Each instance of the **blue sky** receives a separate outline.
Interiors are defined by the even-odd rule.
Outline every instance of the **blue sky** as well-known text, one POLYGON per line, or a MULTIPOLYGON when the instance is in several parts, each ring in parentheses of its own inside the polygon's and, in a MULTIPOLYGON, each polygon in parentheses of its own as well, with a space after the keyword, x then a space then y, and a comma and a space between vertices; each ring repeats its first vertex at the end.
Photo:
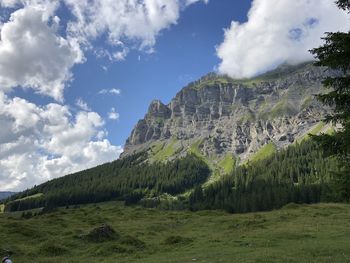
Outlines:
POLYGON ((91 108, 102 116, 106 116, 111 107, 115 107, 120 115, 119 121, 108 121, 106 127, 109 132, 108 138, 113 144, 122 145, 125 141, 138 119, 143 118, 152 99, 159 99, 167 104, 183 86, 209 72, 213 71, 219 61, 214 48, 223 40, 223 29, 229 26, 233 19, 241 21, 246 20, 246 15, 250 5, 250 0, 243 3, 234 4, 229 0, 221 0, 219 1, 212 1, 207 4, 198 3, 184 10, 177 24, 161 32, 154 49, 155 53, 149 54, 135 50, 129 53, 125 60, 111 64, 107 59, 98 59, 92 54, 84 65, 79 65, 73 70, 75 78, 71 88, 67 89, 65 95, 67 102, 74 105, 75 99, 81 97, 91 108), (99 90, 114 88, 122 90, 120 96, 96 96, 99 90), (109 67, 106 72, 101 66, 109 67), (85 90, 82 95, 81 90, 85 90))
POLYGON ((0 126, 0 190, 20 190, 59 176, 91 167, 118 158, 125 142, 136 122, 144 116, 151 101, 157 98, 167 104, 182 87, 208 73, 214 71, 236 78, 250 77, 264 72, 286 62, 294 64, 313 59, 308 50, 321 44, 323 32, 350 29, 348 14, 337 9, 332 0, 263 0, 243 1, 221 0, 87 0, 0 0, 0 126))

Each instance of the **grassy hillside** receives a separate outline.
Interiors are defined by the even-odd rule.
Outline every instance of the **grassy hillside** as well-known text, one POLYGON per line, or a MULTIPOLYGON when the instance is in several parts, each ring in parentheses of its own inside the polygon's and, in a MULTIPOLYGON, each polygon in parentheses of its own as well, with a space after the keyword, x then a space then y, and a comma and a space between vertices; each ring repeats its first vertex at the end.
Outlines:
POLYGON ((227 154, 219 163, 219 165, 223 170, 225 174, 229 174, 232 173, 235 165, 235 160, 232 154, 227 154))
POLYGON ((173 139, 170 144, 163 148, 164 146, 158 151, 156 153, 153 157, 154 161, 158 161, 159 162, 167 160, 167 159, 173 155, 174 155, 175 151, 174 146, 176 142, 176 139, 173 139))
POLYGON ((195 210, 208 209, 224 209, 230 212, 241 212, 264 211, 279 208, 290 202, 301 203, 311 203, 340 201, 336 183, 331 182, 339 168, 337 161, 331 158, 325 158, 315 143, 307 139, 301 144, 296 144, 278 152, 274 143, 267 144, 254 154, 252 159, 244 165, 235 166, 235 161, 232 155, 226 155, 222 159, 209 161, 205 160, 200 151, 200 140, 189 147, 189 154, 185 157, 164 163, 146 163, 147 154, 142 153, 122 159, 47 182, 12 197, 5 202, 5 211, 22 211, 34 208, 45 207, 49 209, 60 206, 102 202, 114 200, 125 201, 129 204, 139 203, 147 207, 159 207, 178 210, 187 208, 195 210))
POLYGON ((124 206, 116 201, 77 207, 61 208, 55 212, 26 219, 20 218, 21 213, 0 214, 0 253, 4 254, 4 250, 11 251, 14 262, 48 262, 52 263, 101 262, 124 262, 161 263, 208 262, 212 263, 255 262, 350 262, 350 205, 340 204, 299 205, 289 204, 282 209, 269 212, 242 214, 230 214, 218 211, 202 211, 198 212, 180 211, 175 212, 124 206), (116 231, 104 239, 97 238, 91 230, 106 223, 116 231))
POLYGON ((31 195, 21 198, 15 200, 18 201, 22 201, 30 199, 34 199, 39 198, 43 196, 43 193, 38 193, 36 194, 31 195))
POLYGON ((316 135, 320 134, 326 125, 324 122, 320 122, 312 127, 309 131, 302 136, 296 139, 294 143, 301 143, 306 140, 308 140, 310 139, 310 135, 316 135))
POLYGON ((249 158, 249 161, 253 162, 263 160, 269 157, 275 153, 277 152, 277 147, 272 143, 270 143, 265 145, 261 148, 249 158))

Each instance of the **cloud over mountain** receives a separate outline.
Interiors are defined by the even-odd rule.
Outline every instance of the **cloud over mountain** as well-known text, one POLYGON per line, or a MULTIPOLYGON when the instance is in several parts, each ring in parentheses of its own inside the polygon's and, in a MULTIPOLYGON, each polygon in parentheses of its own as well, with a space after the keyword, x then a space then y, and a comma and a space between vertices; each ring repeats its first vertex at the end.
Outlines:
POLYGON ((250 77, 271 69, 284 62, 295 63, 311 60, 312 57, 308 50, 318 46, 322 43, 321 37, 324 36, 324 32, 335 31, 348 31, 350 28, 350 21, 347 13, 338 9, 334 2, 330 0, 296 0, 292 1, 286 0, 254 0, 248 15, 248 21, 241 24, 237 22, 233 21, 228 29, 225 30, 224 40, 217 48, 217 54, 221 61, 218 68, 219 72, 238 78, 250 77))

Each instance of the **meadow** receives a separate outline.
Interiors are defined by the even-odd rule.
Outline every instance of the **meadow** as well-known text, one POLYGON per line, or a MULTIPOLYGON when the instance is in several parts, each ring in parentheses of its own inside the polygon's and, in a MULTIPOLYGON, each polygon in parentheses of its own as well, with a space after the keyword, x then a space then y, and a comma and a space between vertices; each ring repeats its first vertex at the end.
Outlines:
POLYGON ((110 202, 60 208, 52 212, 33 216, 25 216, 20 212, 6 213, 0 214, 0 253, 10 253, 14 263, 46 262, 50 263, 67 262, 111 262, 174 263, 197 262, 299 262, 350 262, 350 204, 325 204, 305 205, 289 204, 277 211, 242 214, 232 214, 222 211, 166 211, 137 207, 125 207, 121 202, 110 202), (110 226, 110 231, 99 233, 97 228, 104 224, 110 226))

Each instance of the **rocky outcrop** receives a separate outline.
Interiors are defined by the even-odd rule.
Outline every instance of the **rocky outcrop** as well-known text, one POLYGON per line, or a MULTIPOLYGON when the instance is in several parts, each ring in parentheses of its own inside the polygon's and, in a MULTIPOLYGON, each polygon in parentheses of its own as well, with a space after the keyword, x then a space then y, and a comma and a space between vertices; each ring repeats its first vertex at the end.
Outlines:
POLYGON ((320 93, 323 89, 322 82, 323 78, 332 73, 316 67, 309 63, 296 66, 283 66, 271 72, 252 79, 235 80, 225 76, 210 74, 184 88, 166 105, 157 100, 152 102, 144 119, 139 121, 126 142, 124 155, 151 148, 157 144, 162 143, 163 148, 171 143, 176 155, 184 155, 193 145, 197 145, 201 155, 208 157, 218 158, 229 153, 242 160, 246 159, 264 145, 271 142, 278 148, 285 147, 306 134, 322 120, 328 110, 314 98, 314 94, 320 93))

